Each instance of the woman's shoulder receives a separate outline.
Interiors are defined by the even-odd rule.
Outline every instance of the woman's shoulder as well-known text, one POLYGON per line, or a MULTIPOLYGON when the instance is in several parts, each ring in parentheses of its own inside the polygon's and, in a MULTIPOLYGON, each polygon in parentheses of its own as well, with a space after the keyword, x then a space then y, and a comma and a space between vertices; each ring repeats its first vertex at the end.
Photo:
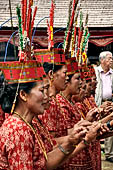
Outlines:
POLYGON ((33 135, 32 131, 30 131, 29 127, 20 119, 16 117, 12 116, 10 116, 4 121, 3 125, 0 128, 0 149, 1 147, 4 151, 6 148, 6 151, 17 150, 22 151, 22 147, 28 147, 32 148, 34 145, 33 135))
POLYGON ((23 136, 26 132, 28 134, 29 133, 30 135, 31 131, 31 130, 29 126, 23 121, 17 117, 11 116, 9 116, 4 122, 0 128, 0 135, 8 135, 17 134, 15 133, 19 134, 23 134, 23 136))
POLYGON ((61 103, 65 105, 66 105, 66 100, 61 94, 57 94, 56 96, 56 100, 61 104, 61 103))

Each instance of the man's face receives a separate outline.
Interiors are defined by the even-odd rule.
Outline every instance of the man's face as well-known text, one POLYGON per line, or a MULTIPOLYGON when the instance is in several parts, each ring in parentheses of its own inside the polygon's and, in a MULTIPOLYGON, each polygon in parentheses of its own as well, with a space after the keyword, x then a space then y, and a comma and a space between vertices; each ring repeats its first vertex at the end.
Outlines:
POLYGON ((109 69, 112 65, 113 61, 112 55, 110 54, 109 54, 103 59, 101 59, 101 64, 102 64, 109 69))

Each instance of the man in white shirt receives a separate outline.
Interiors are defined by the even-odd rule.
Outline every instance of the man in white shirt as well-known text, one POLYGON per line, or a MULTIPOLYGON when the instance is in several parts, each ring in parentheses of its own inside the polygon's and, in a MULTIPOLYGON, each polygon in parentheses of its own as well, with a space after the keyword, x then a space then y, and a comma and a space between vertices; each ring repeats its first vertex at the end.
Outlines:
MULTIPOLYGON (((103 51, 105 52, 101 52, 99 56, 100 64, 98 67, 95 67, 95 71, 97 79, 97 86, 95 94, 95 101, 98 107, 99 106, 104 102, 107 101, 112 101, 113 85, 113 70, 109 67, 111 67, 113 61, 113 57, 111 52, 107 51, 103 51)), ((105 152, 106 160, 111 161, 109 162, 113 162, 113 137, 108 137, 110 138, 105 139, 105 152)))

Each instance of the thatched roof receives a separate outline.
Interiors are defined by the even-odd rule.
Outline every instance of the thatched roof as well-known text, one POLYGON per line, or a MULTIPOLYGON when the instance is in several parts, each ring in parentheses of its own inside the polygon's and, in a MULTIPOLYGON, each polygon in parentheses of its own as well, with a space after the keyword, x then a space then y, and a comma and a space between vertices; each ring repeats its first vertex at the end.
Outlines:
MULTIPOLYGON (((81 6, 80 4, 80 9, 82 10, 84 18, 84 20, 87 12, 89 17, 88 22, 88 27, 112 27, 113 25, 113 0, 80 0, 81 6)), ((56 7, 55 10, 55 14, 54 27, 66 27, 68 16, 68 11, 69 1, 71 0, 55 0, 56 7)), ((51 1, 49 0, 34 0, 34 6, 36 5, 38 6, 37 17, 36 15, 35 26, 39 21, 39 20, 45 17, 49 16, 49 11, 51 3, 51 1)), ((7 0, 0 0, 0 25, 5 21, 10 18, 9 5, 9 1, 7 0)), ((16 8, 17 4, 21 4, 21 0, 11 0, 12 10, 12 15, 15 16, 16 16, 16 8)), ((40 23, 39 27, 46 27, 46 19, 40 23)), ((13 25, 16 26, 17 26, 17 19, 14 18, 13 21, 13 25)), ((9 22, 4 25, 5 26, 9 27, 11 26, 10 22, 9 22)))

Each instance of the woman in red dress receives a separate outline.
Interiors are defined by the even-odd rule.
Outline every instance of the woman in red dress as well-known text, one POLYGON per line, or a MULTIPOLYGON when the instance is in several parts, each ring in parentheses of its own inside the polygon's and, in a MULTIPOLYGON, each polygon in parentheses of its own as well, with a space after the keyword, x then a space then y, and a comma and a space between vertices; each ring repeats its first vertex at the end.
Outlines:
MULTIPOLYGON (((95 97, 91 96, 91 92, 93 92, 95 90, 96 82, 94 78, 92 82, 91 83, 91 79, 86 82, 86 90, 85 88, 86 93, 84 93, 85 95, 83 96, 79 94, 78 97, 75 102, 75 108, 76 106, 79 113, 80 113, 83 119, 87 119, 88 115, 88 112, 91 112, 92 109, 95 109, 96 112, 96 105, 94 99, 94 98, 95 97)), ((98 169, 99 170, 101 169, 101 156, 100 143, 97 139, 97 141, 91 143, 90 147, 89 148, 90 158, 92 161, 92 166, 94 170, 98 169)), ((93 119, 89 120, 90 121, 94 121, 93 115, 92 116, 93 119)), ((77 96, 74 96, 74 100, 75 98, 77 96)), ((94 114, 95 119, 96 117, 94 114)), ((83 91, 83 89, 80 90, 83 91)), ((95 114, 95 112, 93 113, 95 114)))
MULTIPOLYGON (((49 131, 53 134, 57 142, 62 142, 63 136, 69 134, 75 124, 81 120, 81 117, 77 112, 73 106, 73 104, 66 99, 60 94, 59 93, 55 99, 55 96, 54 95, 64 88, 65 88, 66 76, 66 67, 64 72, 63 67, 55 72, 52 70, 53 66, 52 65, 51 70, 49 66, 48 73, 46 70, 46 72, 51 81, 52 78, 52 83, 50 88, 53 90, 54 98, 54 103, 53 107, 51 104, 50 108, 52 108, 47 110, 49 111, 46 111, 42 120, 47 126, 49 131), (56 83, 54 82, 57 81, 56 83), (63 84, 64 81, 64 86, 63 84)), ((71 169, 79 169, 84 170, 89 168, 92 169, 91 163, 92 164, 91 160, 89 157, 90 155, 88 147, 82 145, 81 147, 83 150, 84 146, 87 149, 76 156, 78 158, 73 158, 68 161, 63 165, 58 168, 59 170, 62 169, 68 170, 71 169)), ((79 73, 72 76, 73 78, 74 84, 72 84, 73 88, 71 86, 69 95, 70 97, 73 93, 75 94, 79 92, 79 84, 80 80, 80 75, 79 73)), ((70 83, 69 81, 68 85, 70 83)))
MULTIPOLYGON (((59 111, 59 106, 57 102, 55 96, 56 98, 56 94, 65 89, 67 85, 67 80, 68 78, 66 74, 67 73, 67 69, 66 65, 62 64, 58 65, 54 64, 55 65, 46 62, 43 66, 46 73, 48 77, 50 82, 49 93, 50 107, 44 111, 44 114, 40 117, 39 117, 45 125, 49 131, 50 132, 54 135, 54 138, 55 136, 56 138, 55 133, 57 130, 57 118, 59 111)), ((63 136, 67 135, 65 134, 65 132, 63 136)))
MULTIPOLYGON (((79 73, 75 73, 77 74, 73 75, 69 82, 67 87, 64 91, 57 95, 57 100, 60 104, 61 109, 67 118, 65 121, 65 118, 60 120, 60 118, 59 117, 58 122, 59 131, 58 136, 63 135, 63 131, 65 131, 69 132, 69 128, 70 130, 73 126, 75 122, 76 124, 80 119, 81 121, 82 114, 80 114, 80 113, 71 100, 72 95, 79 93, 80 88, 79 81, 79 73), (64 121, 64 126, 62 126, 62 125, 64 121)), ((64 170, 67 166, 67 169, 77 169, 77 168, 81 170, 89 170, 87 169, 95 170, 93 164, 92 159, 92 155, 94 154, 91 154, 90 149, 91 145, 87 146, 82 150, 80 154, 77 154, 76 158, 74 158, 70 159, 66 166, 65 164, 64 166, 65 166, 64 170)), ((83 146, 78 146, 81 147, 83 146)), ((60 114, 59 116, 60 117, 60 114)))

